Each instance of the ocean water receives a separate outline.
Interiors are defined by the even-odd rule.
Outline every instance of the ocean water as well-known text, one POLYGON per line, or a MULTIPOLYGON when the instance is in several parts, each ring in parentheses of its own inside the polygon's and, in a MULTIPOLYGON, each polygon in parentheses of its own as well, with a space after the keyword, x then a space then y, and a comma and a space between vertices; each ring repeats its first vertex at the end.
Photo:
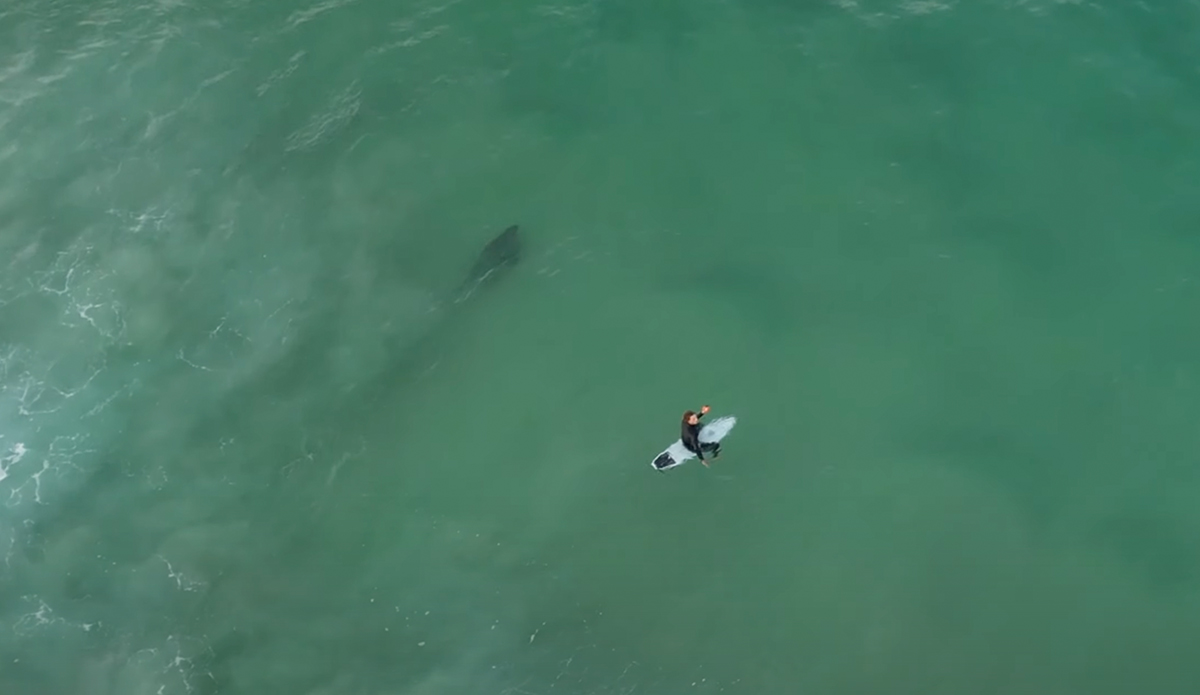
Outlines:
POLYGON ((1200 3, 1045 0, 678 0, 309 2, 8 0, 0 9, 0 687, 3 695, 629 695, 810 693, 823 695, 1192 694, 1200 680, 1200 117, 1200 3), (680 413, 705 403, 740 420, 717 463, 656 473, 648 462, 677 437, 680 413), (522 261, 463 302, 453 294, 488 241, 512 223, 522 226, 522 261))

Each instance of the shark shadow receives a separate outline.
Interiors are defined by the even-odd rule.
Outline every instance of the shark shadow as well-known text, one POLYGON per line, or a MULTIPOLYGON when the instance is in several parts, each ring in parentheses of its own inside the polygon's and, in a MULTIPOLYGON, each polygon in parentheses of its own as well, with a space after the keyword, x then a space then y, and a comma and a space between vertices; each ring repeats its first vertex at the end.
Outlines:
POLYGON ((491 286, 521 261, 522 243, 518 225, 512 225, 490 241, 484 248, 462 283, 456 291, 455 305, 468 300, 479 290, 491 286))
POLYGON ((422 375, 436 366, 445 347, 445 332, 466 308, 478 301, 479 297, 495 288, 520 263, 523 253, 523 242, 518 225, 511 225, 491 240, 482 249, 462 281, 435 303, 436 311, 442 314, 417 340, 404 345, 394 345, 390 348, 394 355, 393 363, 368 384, 351 389, 357 406, 373 406, 385 396, 422 375))
POLYGON ((513 225, 494 237, 480 252, 464 278, 434 302, 435 319, 414 339, 384 338, 389 361, 376 373, 353 384, 337 384, 330 380, 329 359, 338 345, 339 335, 329 327, 337 324, 343 302, 335 300, 306 317, 303 328, 291 343, 293 348, 270 365, 236 387, 208 417, 200 418, 195 432, 236 430, 246 424, 243 415, 246 408, 254 409, 286 403, 297 405, 302 400, 314 401, 298 415, 303 422, 318 422, 327 419, 331 411, 340 412, 339 419, 369 418, 377 405, 435 366, 446 346, 445 336, 448 328, 486 293, 497 286, 521 261, 523 244, 518 226, 513 225), (326 397, 313 399, 313 395, 323 392, 326 397))

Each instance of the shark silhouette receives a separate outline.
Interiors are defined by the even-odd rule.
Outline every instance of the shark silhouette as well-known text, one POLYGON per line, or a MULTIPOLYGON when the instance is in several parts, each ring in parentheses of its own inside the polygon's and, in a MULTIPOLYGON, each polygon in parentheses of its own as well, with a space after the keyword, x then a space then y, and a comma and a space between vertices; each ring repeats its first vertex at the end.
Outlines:
MULTIPOLYGON (((463 280, 451 294, 441 308, 442 317, 417 340, 402 347, 397 347, 395 360, 390 368, 376 380, 376 386, 386 385, 385 390, 394 389, 398 383, 403 383, 432 368, 439 362, 443 348, 442 340, 449 325, 460 318, 460 312, 465 312, 469 304, 465 303, 480 291, 492 287, 521 261, 522 253, 522 241, 518 225, 512 225, 492 239, 480 252, 463 280)), ((376 400, 377 396, 367 398, 368 402, 376 400)))
MULTIPOLYGON (((470 315, 468 299, 482 289, 493 286, 522 260, 522 241, 518 225, 512 225, 495 237, 482 249, 454 294, 440 308, 440 317, 413 341, 399 344, 387 339, 393 360, 379 372, 358 382, 337 387, 338 393, 304 408, 303 420, 318 423, 327 418, 330 410, 336 410, 348 421, 374 417, 379 403, 440 362, 446 332, 455 321, 467 319, 470 315)), ((271 404, 295 400, 299 393, 307 389, 332 387, 318 383, 323 376, 321 366, 338 342, 338 334, 329 328, 340 308, 335 303, 307 320, 299 334, 290 341, 292 349, 235 387, 221 406, 203 417, 197 427, 204 428, 216 427, 236 431, 248 422, 239 403, 271 404)))
MULTIPOLYGON (((469 306, 468 300, 481 290, 492 286, 522 260, 522 242, 518 225, 512 225, 496 236, 481 250, 469 271, 459 284, 450 286, 434 304, 436 320, 413 343, 397 344, 386 338, 395 360, 388 372, 403 372, 423 366, 436 358, 430 352, 436 352, 447 325, 456 320, 469 306)), ((330 306, 317 318, 313 318, 292 342, 293 349, 246 384, 261 390, 275 392, 278 398, 310 384, 314 366, 324 361, 337 342, 337 333, 329 331, 329 323, 336 321, 337 306, 330 306)))
POLYGON ((472 296, 479 289, 493 283, 509 269, 518 264, 521 258, 522 246, 518 225, 512 225, 490 241, 482 250, 463 283, 458 287, 456 302, 464 301, 472 296))

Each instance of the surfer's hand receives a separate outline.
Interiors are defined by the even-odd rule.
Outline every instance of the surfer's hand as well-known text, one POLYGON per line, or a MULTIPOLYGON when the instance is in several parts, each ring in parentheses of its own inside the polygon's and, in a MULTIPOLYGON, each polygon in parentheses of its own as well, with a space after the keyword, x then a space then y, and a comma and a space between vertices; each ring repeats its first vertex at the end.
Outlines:
POLYGON ((709 412, 710 408, 708 405, 703 405, 701 409, 701 413, 703 414, 709 412))
POLYGON ((709 464, 707 460, 701 459, 701 462, 706 468, 709 467, 709 464))

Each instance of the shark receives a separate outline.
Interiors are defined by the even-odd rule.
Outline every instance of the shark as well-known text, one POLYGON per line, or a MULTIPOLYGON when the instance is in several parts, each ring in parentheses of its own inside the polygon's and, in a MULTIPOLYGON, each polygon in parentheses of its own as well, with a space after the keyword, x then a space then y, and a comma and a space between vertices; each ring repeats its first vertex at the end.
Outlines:
POLYGON ((511 225, 492 238, 480 251, 461 281, 442 296, 443 301, 434 303, 433 321, 412 340, 402 341, 381 334, 387 359, 375 369, 352 381, 338 381, 327 365, 341 337, 335 328, 342 303, 333 300, 312 313, 288 342, 287 351, 233 385, 216 406, 201 415, 194 426, 196 436, 216 431, 247 434, 262 425, 264 413, 284 413, 289 422, 297 420, 307 427, 320 429, 333 410, 344 423, 394 417, 389 407, 381 410, 380 406, 437 366, 446 347, 447 336, 457 322, 470 320, 475 305, 481 292, 489 292, 521 263, 524 243, 518 225, 511 225))
MULTIPOLYGON (((436 361, 446 329, 456 321, 463 320, 474 302, 467 301, 495 286, 521 262, 523 242, 518 225, 510 225, 490 240, 480 251, 466 274, 456 285, 452 284, 432 297, 433 322, 413 341, 401 344, 392 336, 382 337, 392 357, 392 364, 384 371, 403 381, 406 377, 436 361)), ((336 322, 338 306, 335 302, 315 317, 310 318, 302 332, 290 341, 292 349, 246 384, 248 388, 269 392, 278 398, 290 397, 299 389, 309 388, 315 369, 324 361, 335 347, 339 338, 336 332, 329 329, 329 325, 336 322)), ((349 391, 359 391, 359 387, 350 386, 349 391)))
POLYGON ((441 316, 416 340, 403 346, 395 346, 392 365, 366 386, 374 393, 357 397, 361 403, 373 403, 402 384, 407 383, 434 368, 441 360, 444 337, 451 324, 468 316, 468 307, 474 303, 468 301, 486 291, 490 291, 522 261, 523 243, 519 225, 510 225, 488 242, 481 250, 460 283, 435 303, 441 316))
POLYGON ((466 301, 482 288, 492 285, 520 262, 522 254, 522 241, 518 225, 511 225, 495 237, 482 249, 463 282, 457 287, 455 303, 466 301))

